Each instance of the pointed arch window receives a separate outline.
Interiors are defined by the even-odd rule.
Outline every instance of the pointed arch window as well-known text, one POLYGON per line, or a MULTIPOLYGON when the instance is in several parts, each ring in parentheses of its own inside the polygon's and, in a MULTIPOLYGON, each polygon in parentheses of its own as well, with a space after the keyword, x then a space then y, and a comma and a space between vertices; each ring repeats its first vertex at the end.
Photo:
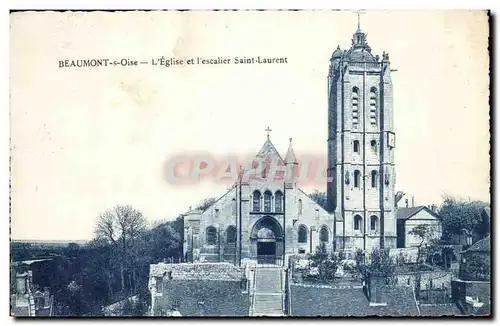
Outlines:
POLYGON ((253 198, 253 205, 252 210, 255 212, 260 212, 260 208, 261 194, 258 190, 254 190, 252 198, 253 198))
POLYGON ((209 245, 215 245, 217 240, 217 231, 215 227, 211 226, 210 226, 206 228, 206 244, 209 245))
POLYGON ((372 170, 371 173, 371 186, 372 188, 376 188, 377 186, 377 172, 376 170, 372 170))
POLYGON ((376 125, 377 123, 377 89, 374 87, 373 86, 370 90, 370 99, 369 103, 370 111, 370 124, 372 125, 376 125))
POLYGON ((235 244, 236 242, 236 236, 237 232, 236 227, 231 225, 231 226, 228 227, 226 231, 226 243, 229 244, 235 244))
POLYGON ((298 242, 301 243, 307 243, 307 229, 304 225, 300 225, 298 229, 298 242))
POLYGON ((379 230, 378 229, 378 217, 373 215, 373 216, 370 217, 370 230, 375 231, 379 230))
POLYGON ((354 173, 354 186, 355 188, 359 188, 360 186, 360 172, 359 170, 355 170, 354 173))
POLYGON ((355 215, 354 218, 354 230, 361 230, 362 222, 362 217, 359 215, 355 215))
POLYGON ((319 239, 320 237, 320 242, 328 243, 327 242, 329 241, 329 231, 327 227, 328 226, 323 225, 320 230, 319 239))
POLYGON ((352 119, 353 125, 357 125, 359 122, 359 90, 357 87, 353 87, 352 92, 352 119))
POLYGON ((271 212, 272 208, 271 209, 272 201, 272 194, 270 191, 266 191, 264 194, 264 212, 271 212))
POLYGON ((353 150, 355 153, 359 153, 359 142, 358 140, 354 140, 353 145, 353 150))
POLYGON ((277 212, 279 213, 283 211, 282 202, 283 196, 281 192, 282 191, 276 191, 275 196, 275 212, 277 212))
POLYGON ((302 213, 302 199, 299 199, 298 202, 298 215, 301 215, 302 213))

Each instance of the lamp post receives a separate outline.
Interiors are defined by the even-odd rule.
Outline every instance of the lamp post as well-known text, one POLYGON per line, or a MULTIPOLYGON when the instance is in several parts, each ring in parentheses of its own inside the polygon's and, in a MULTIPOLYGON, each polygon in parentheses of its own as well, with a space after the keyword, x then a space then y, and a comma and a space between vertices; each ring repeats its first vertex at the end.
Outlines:
POLYGON ((218 240, 218 261, 221 262, 221 234, 222 224, 219 224, 218 231, 218 236, 217 234, 218 240))
POLYGON ((310 236, 309 240, 310 244, 310 252, 312 255, 313 251, 313 239, 312 235, 316 228, 314 227, 316 226, 311 226, 310 229, 310 236))
POLYGON ((194 263, 194 230, 192 226, 191 231, 191 263, 194 263))

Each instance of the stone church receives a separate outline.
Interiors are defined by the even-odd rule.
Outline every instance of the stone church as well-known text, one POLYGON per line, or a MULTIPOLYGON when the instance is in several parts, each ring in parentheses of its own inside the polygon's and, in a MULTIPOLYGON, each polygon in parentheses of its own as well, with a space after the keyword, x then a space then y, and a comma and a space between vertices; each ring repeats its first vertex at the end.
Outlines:
POLYGON ((190 211, 184 215, 184 253, 186 261, 230 262, 239 265, 243 261, 250 260, 262 263, 278 263, 290 254, 311 253, 323 242, 328 250, 352 252, 358 249, 370 250, 377 247, 396 248, 395 176, 394 157, 395 138, 393 122, 393 108, 391 72, 388 54, 374 56, 359 25, 349 50, 336 49, 331 56, 328 77, 328 127, 327 210, 321 207, 297 186, 295 176, 299 164, 291 143, 283 160, 268 136, 255 158, 256 162, 263 162, 262 177, 245 180, 241 178, 210 207, 203 211, 190 211), (280 180, 278 172, 275 181, 265 177, 273 160, 279 162, 286 172, 280 180))

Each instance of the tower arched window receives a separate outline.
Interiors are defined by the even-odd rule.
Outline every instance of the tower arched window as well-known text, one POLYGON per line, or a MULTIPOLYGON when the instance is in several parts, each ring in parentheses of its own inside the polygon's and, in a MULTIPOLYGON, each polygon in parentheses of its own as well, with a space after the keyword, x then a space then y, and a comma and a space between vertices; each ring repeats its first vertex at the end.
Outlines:
POLYGON ((275 196, 275 212, 282 212, 283 208, 282 202, 283 196, 281 192, 282 191, 276 191, 275 196))
POLYGON ((370 229, 373 231, 377 231, 378 229, 378 217, 376 216, 371 216, 370 219, 370 229))
POLYGON ((374 87, 373 86, 370 90, 370 99, 369 103, 370 111, 370 124, 372 125, 376 125, 377 123, 377 89, 374 87))
POLYGON ((258 190, 254 190, 252 198, 253 198, 253 205, 252 210, 255 212, 260 212, 260 207, 261 195, 259 191, 258 190))
POLYGON ((354 218, 354 230, 361 230, 362 221, 362 217, 359 215, 355 215, 354 218))
POLYGON ((301 243, 306 243, 307 241, 307 229, 304 225, 300 225, 298 229, 298 242, 301 243))
POLYGON ((231 226, 228 227, 226 231, 226 243, 229 244, 235 244, 236 242, 236 236, 237 232, 236 227, 231 225, 231 226))
POLYGON ((302 213, 302 199, 299 199, 298 202, 298 215, 301 215, 302 213))
POLYGON ((266 191, 264 194, 264 212, 271 212, 272 198, 272 194, 270 191, 266 191))
POLYGON ((323 242, 327 243, 329 240, 329 231, 327 227, 328 226, 323 225, 320 230, 319 239, 320 237, 320 242, 323 242))
POLYGON ((359 123, 359 90, 357 87, 353 87, 352 92, 352 119, 353 125, 355 125, 359 123))
POLYGON ((359 153, 359 142, 358 140, 354 140, 353 145, 353 150, 355 153, 359 153))
POLYGON ((355 188, 359 188, 360 184, 360 172, 359 170, 355 170, 354 173, 354 186, 355 188))
POLYGON ((372 188, 376 188, 377 184, 377 172, 376 170, 372 170, 371 173, 371 186, 372 188))
POLYGON ((206 228, 206 244, 209 245, 215 245, 215 244, 217 240, 217 231, 215 227, 211 226, 210 226, 206 228))

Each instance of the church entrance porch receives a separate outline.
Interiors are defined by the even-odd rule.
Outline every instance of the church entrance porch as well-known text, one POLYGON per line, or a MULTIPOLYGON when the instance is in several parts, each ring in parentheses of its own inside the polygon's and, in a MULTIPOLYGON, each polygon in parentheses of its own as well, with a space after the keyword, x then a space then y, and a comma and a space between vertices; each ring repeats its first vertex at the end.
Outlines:
POLYGON ((251 245, 252 255, 254 259, 256 258, 258 264, 278 264, 281 262, 283 254, 283 235, 281 227, 277 221, 273 218, 268 216, 259 220, 253 227, 250 239, 251 245))
POLYGON ((258 241, 257 244, 257 256, 258 264, 275 264, 276 262, 276 242, 270 242, 258 241))

